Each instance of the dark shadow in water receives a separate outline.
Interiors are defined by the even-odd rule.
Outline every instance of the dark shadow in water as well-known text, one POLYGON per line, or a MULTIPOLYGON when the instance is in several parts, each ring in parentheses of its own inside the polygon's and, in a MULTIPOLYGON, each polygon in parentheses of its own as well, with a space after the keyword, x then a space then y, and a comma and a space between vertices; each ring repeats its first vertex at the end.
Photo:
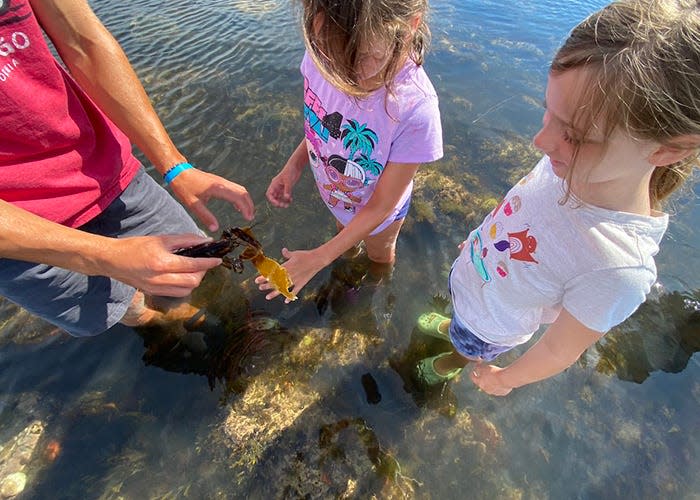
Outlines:
POLYGON ((143 360, 146 365, 156 366, 170 372, 201 375, 206 377, 211 391, 219 383, 223 388, 222 402, 233 393, 239 393, 245 390, 247 378, 260 371, 275 352, 280 352, 293 336, 280 322, 265 311, 253 309, 239 285, 238 275, 222 268, 209 273, 204 282, 196 292, 193 303, 202 309, 205 320, 197 326, 181 325, 156 326, 135 329, 143 340, 145 349, 143 360))
MULTIPOLYGON (((391 269, 372 273, 372 262, 362 253, 355 258, 339 258, 332 266, 327 280, 319 287, 313 300, 321 320, 325 319, 331 328, 356 331, 382 337, 391 345, 400 345, 404 343, 405 333, 395 331, 392 321, 395 299, 391 290, 391 269), (377 274, 384 275, 378 279, 377 274)), ((457 409, 457 401, 449 383, 431 387, 424 387, 416 383, 413 372, 418 360, 449 350, 449 343, 421 334, 416 327, 411 333, 409 344, 402 354, 391 355, 383 349, 383 354, 389 357, 389 366, 402 378, 404 391, 410 394, 417 406, 427 408, 449 417, 454 416, 457 409)), ((371 367, 372 371, 361 374, 360 381, 366 400, 370 405, 379 403, 382 397, 374 376, 384 370, 379 366, 383 360, 368 360, 364 368, 371 367)), ((425 308, 445 314, 450 305, 450 300, 437 294, 425 308)))
POLYGON ((137 329, 137 333, 142 337, 146 350, 142 358, 145 364, 159 367, 167 371, 188 374, 197 374, 205 376, 212 391, 216 386, 217 382, 223 385, 225 391, 240 392, 246 387, 241 376, 248 374, 253 359, 259 358, 262 352, 268 353, 274 347, 279 348, 280 341, 289 334, 278 322, 261 311, 251 311, 242 319, 240 326, 232 329, 223 324, 207 324, 196 330, 184 330, 158 327, 137 329))
POLYGON ((632 317, 609 333, 595 346, 600 356, 596 369, 599 373, 613 374, 622 380, 643 383, 654 370, 677 374, 685 369, 691 356, 700 350, 700 290, 685 293, 675 292, 661 295, 657 300, 651 299, 641 305, 632 317))
POLYGON ((313 300, 318 314, 321 318, 325 318, 331 327, 350 329, 379 335, 384 332, 393 315, 395 299, 391 289, 393 266, 382 265, 371 262, 362 250, 358 255, 351 258, 343 257, 336 260, 331 267, 328 279, 319 287, 313 300))
MULTIPOLYGON (((436 411, 444 416, 451 417, 455 415, 457 410, 457 400, 450 387, 451 383, 447 382, 431 386, 424 386, 416 378, 416 367, 419 361, 427 357, 451 350, 451 343, 422 334, 416 326, 411 333, 409 344, 403 352, 390 358, 389 363, 392 369, 398 373, 402 380, 404 390, 411 395, 417 405, 436 411)), ((436 294, 432 299, 425 312, 436 312, 448 316, 449 299, 436 294)))

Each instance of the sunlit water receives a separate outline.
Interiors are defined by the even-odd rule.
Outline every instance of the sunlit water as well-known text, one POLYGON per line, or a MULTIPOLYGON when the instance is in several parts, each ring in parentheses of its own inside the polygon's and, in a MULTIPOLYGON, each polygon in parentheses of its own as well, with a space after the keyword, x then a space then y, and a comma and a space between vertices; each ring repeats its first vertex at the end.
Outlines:
MULTIPOLYGON (((699 308, 700 291, 697 187, 684 193, 673 206, 674 217, 657 260, 660 283, 647 305, 561 376, 496 399, 477 392, 465 376, 438 393, 418 394, 405 379, 405 365, 436 347, 417 339, 413 327, 418 313, 436 306, 432 296, 445 294, 447 272, 465 232, 484 212, 436 202, 420 205, 420 199, 436 193, 421 190, 399 242, 399 257, 392 282, 373 295, 341 286, 327 269, 306 286, 301 300, 287 306, 266 302, 250 284, 252 273, 213 272, 195 298, 221 316, 230 336, 248 339, 236 344, 227 337, 216 353, 199 352, 196 346, 168 345, 123 327, 91 339, 74 339, 0 301, 2 328, 0 355, 0 445, 19 433, 33 419, 47 423, 30 465, 24 498, 294 498, 304 496, 459 498, 695 498, 700 490, 700 423, 699 308), (54 440, 61 446, 57 457, 46 456, 43 449, 54 440)), ((303 49, 293 6, 285 0, 116 3, 98 0, 92 6, 125 48, 167 128, 181 149, 196 165, 247 185, 258 207, 256 233, 270 256, 279 258, 282 246, 294 249, 320 244, 334 233, 332 219, 318 199, 308 174, 297 188, 293 206, 283 211, 266 204, 263 191, 302 136, 301 85, 298 67, 303 49)), ((548 61, 570 27, 604 2, 435 0, 431 17, 433 44, 426 66, 440 96, 447 156, 433 170, 452 176, 463 196, 487 200, 504 194, 515 170, 531 166, 528 139, 537 130, 548 61), (511 145, 514 152, 502 163, 493 160, 511 145)), ((237 213, 221 202, 212 205, 223 226, 244 224, 237 213)), ((354 274, 339 266, 335 273, 354 274)), ((502 357, 505 364, 518 352, 502 357)))

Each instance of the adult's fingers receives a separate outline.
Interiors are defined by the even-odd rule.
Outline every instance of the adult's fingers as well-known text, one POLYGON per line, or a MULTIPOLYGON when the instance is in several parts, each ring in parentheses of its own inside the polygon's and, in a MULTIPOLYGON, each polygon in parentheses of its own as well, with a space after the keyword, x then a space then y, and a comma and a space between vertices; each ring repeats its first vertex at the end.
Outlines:
POLYGON ((219 228, 217 219, 211 211, 207 207, 205 203, 201 200, 196 200, 190 205, 190 209, 203 224, 207 227, 209 231, 216 232, 219 228))
POLYGON ((253 201, 245 187, 227 180, 227 184, 217 191, 215 196, 218 198, 223 199, 234 205, 246 220, 252 220, 255 213, 254 205, 253 201))

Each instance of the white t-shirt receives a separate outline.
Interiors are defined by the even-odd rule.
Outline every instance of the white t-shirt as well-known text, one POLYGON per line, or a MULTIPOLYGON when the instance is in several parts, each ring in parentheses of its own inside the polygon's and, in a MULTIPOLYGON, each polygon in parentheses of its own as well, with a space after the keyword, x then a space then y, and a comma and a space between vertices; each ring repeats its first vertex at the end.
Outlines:
POLYGON ((492 344, 512 346, 527 342, 541 324, 554 322, 563 307, 585 326, 604 333, 630 316, 645 299, 656 278, 655 255, 668 224, 668 215, 657 212, 650 216, 619 212, 582 204, 573 199, 561 205, 565 190, 562 180, 553 174, 550 160, 546 155, 529 174, 510 190, 505 198, 468 237, 467 243, 453 265, 450 281, 454 311, 459 320, 481 339, 492 344))

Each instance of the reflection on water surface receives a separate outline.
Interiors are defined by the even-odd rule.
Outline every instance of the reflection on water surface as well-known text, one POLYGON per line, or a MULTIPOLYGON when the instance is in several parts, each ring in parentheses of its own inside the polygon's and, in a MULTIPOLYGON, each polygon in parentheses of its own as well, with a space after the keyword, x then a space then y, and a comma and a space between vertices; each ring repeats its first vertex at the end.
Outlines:
MULTIPOLYGON (((446 148, 446 158, 419 171, 413 205, 399 243, 399 259, 391 279, 368 287, 366 259, 341 260, 315 278, 295 303, 267 302, 254 288, 250 269, 239 275, 220 268, 210 273, 194 299, 221 322, 195 333, 119 328, 93 339, 74 340, 5 302, 0 302, 2 395, 0 405, 0 477, 25 475, 27 498, 329 498, 453 498, 467 496, 490 498, 692 498, 700 488, 695 471, 700 466, 698 330, 698 205, 690 191, 676 203, 673 223, 658 259, 660 284, 649 302, 561 376, 496 399, 476 391, 466 377, 430 393, 417 393, 406 373, 411 361, 441 348, 414 331, 415 318, 427 309, 444 310, 447 272, 468 227, 496 205, 507 188, 538 160, 529 138, 539 125, 547 61, 568 28, 602 2, 514 2, 438 0, 433 2, 433 50, 426 65, 441 98, 446 148)), ((263 199, 267 185, 302 135, 300 63, 302 49, 293 6, 287 1, 216 0, 197 3, 141 1, 121 4, 99 0, 93 6, 124 45, 173 138, 196 164, 247 185, 258 206, 256 231, 269 257, 280 259, 280 247, 305 248, 331 237, 335 227, 306 175, 289 210, 271 209, 263 199)), ((228 206, 213 204, 222 227, 244 224, 228 206)))

